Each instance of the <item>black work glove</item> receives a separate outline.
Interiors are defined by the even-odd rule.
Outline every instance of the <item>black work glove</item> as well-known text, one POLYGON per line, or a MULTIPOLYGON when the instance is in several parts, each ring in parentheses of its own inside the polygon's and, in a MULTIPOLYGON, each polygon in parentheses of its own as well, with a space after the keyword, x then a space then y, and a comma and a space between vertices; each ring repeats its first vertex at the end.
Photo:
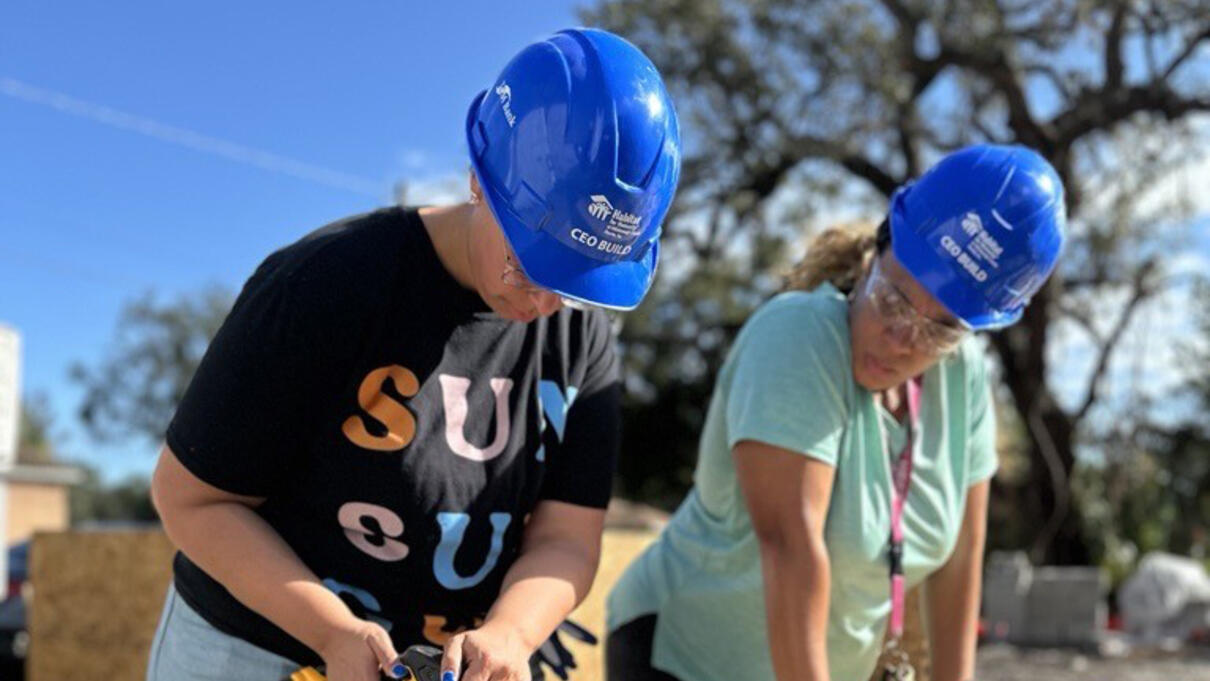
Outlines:
POLYGON ((569 619, 564 621, 538 649, 537 654, 541 662, 549 667, 562 681, 567 681, 569 677, 568 671, 577 667, 574 657, 561 641, 559 635, 560 630, 572 638, 591 645, 598 645, 598 638, 583 627, 569 619))

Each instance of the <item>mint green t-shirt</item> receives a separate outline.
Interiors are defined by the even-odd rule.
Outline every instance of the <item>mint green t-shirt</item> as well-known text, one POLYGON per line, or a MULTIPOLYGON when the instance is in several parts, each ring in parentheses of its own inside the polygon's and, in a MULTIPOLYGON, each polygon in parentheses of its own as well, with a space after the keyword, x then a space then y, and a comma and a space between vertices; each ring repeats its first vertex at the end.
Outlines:
MULTIPOLYGON (((694 487, 659 538, 629 567, 608 597, 608 630, 646 614, 658 614, 652 665, 687 681, 773 680, 759 550, 730 452, 742 439, 764 442, 834 465, 836 472, 825 532, 831 565, 831 587, 827 647, 832 681, 866 681, 874 669, 890 611, 887 546, 890 528, 890 458, 881 444, 877 419, 883 419, 894 455, 902 449, 906 431, 852 378, 847 299, 828 283, 811 292, 782 293, 758 309, 740 332, 717 379, 700 444, 694 487)), ((995 474, 994 420, 982 354, 974 339, 924 373, 920 433, 915 443, 912 478, 904 515, 906 581, 914 586, 943 564, 957 543, 968 487, 995 474)))

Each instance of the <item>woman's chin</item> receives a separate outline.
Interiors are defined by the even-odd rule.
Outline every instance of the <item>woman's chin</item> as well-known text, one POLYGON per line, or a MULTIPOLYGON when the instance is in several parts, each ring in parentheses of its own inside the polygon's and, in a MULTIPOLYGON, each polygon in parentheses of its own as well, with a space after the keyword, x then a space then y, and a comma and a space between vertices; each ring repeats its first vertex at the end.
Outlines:
POLYGON ((887 390, 901 383, 903 379, 892 369, 879 361, 869 352, 863 352, 858 355, 859 359, 853 363, 854 380, 862 387, 872 392, 887 390))

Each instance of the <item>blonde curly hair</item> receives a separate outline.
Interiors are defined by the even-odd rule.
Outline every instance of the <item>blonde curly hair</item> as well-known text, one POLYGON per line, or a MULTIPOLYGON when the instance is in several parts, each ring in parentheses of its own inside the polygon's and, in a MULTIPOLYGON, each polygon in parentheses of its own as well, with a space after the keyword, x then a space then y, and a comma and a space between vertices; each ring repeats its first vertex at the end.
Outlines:
POLYGON ((889 227, 885 221, 880 225, 869 223, 849 223, 831 227, 814 237, 809 243, 804 258, 797 263, 786 276, 782 287, 782 291, 801 290, 811 291, 827 281, 843 293, 849 294, 864 274, 869 261, 889 244, 889 227))

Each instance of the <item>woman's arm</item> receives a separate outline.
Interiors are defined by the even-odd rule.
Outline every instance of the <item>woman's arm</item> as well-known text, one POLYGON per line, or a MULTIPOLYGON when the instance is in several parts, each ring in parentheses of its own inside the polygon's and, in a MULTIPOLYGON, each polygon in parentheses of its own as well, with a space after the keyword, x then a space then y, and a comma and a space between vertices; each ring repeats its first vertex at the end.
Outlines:
POLYGON ((826 632, 829 606, 830 576, 829 558, 824 539, 824 527, 834 479, 834 467, 792 451, 747 439, 736 444, 732 453, 760 548, 766 605, 769 642, 776 676, 779 681, 827 681, 829 676, 826 646, 826 632))
POLYGON ((326 662, 330 681, 377 681, 379 664, 388 669, 396 654, 388 635, 379 625, 356 618, 340 598, 324 586, 274 530, 253 510, 263 499, 232 494, 203 482, 182 465, 170 448, 163 447, 151 484, 152 498, 169 538, 194 562, 245 604, 321 655, 326 662))
POLYGON ((927 579, 925 593, 926 613, 930 644, 932 667, 932 678, 938 681, 966 681, 974 677, 978 618, 980 605, 982 570, 990 482, 983 481, 969 488, 961 530, 955 549, 945 564, 927 579))
POLYGON ((446 648, 443 670, 455 671, 466 665, 462 681, 529 679, 529 658, 588 593, 598 568, 605 511, 599 509, 548 500, 538 504, 528 521, 520 554, 506 575, 500 594, 480 628, 451 638, 446 648))

